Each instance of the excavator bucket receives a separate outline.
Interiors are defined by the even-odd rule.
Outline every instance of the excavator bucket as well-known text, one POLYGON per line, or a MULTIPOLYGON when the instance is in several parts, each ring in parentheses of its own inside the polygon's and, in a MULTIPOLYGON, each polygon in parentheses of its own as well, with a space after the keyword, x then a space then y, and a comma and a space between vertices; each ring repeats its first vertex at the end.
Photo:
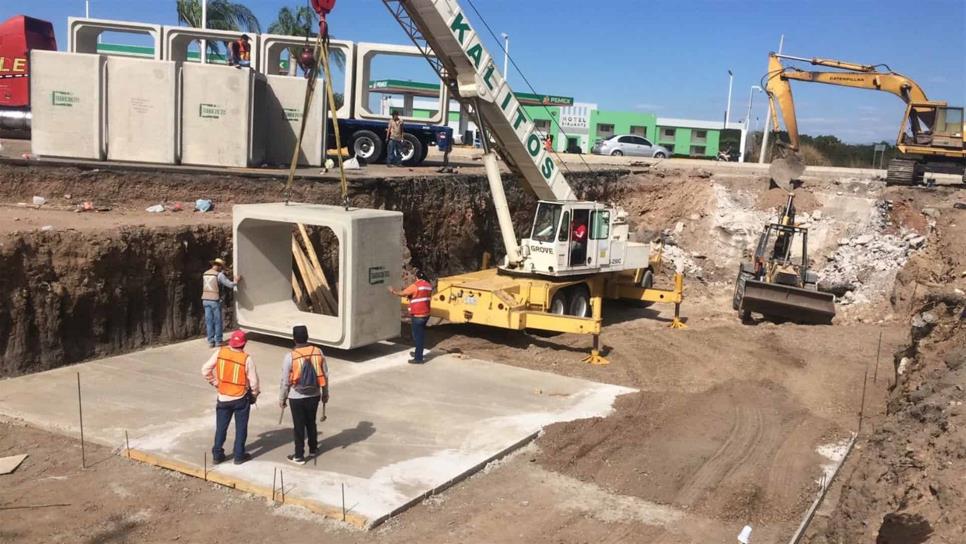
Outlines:
POLYGON ((776 317, 799 323, 810 324, 830 324, 835 314, 834 295, 814 290, 795 287, 779 284, 773 284, 750 279, 745 281, 744 291, 741 302, 741 310, 759 313, 769 317, 776 317))
POLYGON ((784 156, 773 160, 769 167, 769 174, 772 180, 782 189, 790 192, 792 189, 792 180, 799 179, 805 171, 805 166, 804 162, 799 154, 794 152, 789 152, 784 156))

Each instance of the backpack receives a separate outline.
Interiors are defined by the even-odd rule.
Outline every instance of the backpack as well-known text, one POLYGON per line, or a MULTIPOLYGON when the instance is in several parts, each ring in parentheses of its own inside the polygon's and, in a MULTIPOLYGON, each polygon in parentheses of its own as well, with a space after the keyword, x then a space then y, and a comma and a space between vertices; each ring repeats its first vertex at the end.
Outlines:
POLYGON ((301 360, 302 367, 298 382, 294 385, 297 391, 311 390, 318 389, 318 376, 314 366, 309 358, 305 358, 301 360))

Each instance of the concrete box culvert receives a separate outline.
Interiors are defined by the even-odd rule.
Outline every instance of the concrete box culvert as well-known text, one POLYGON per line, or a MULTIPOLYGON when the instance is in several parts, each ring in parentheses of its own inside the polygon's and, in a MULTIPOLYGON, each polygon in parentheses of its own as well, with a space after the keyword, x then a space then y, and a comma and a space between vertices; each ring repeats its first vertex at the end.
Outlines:
MULTIPOLYGON (((263 109, 269 134, 267 139, 266 160, 269 164, 280 165, 287 165, 291 162, 302 121, 307 79, 293 77, 268 75, 267 79, 268 91, 263 109)), ((299 166, 320 166, 322 162, 322 127, 325 120, 324 82, 319 81, 315 89, 309 109, 305 116, 306 122, 298 160, 299 166)))
POLYGON ((102 96, 104 85, 105 66, 104 57, 93 54, 77 54, 33 49, 30 53, 32 128, 31 149, 35 155, 99 160, 103 158, 104 136, 104 113, 102 96))
POLYGON ((387 287, 401 282, 402 260, 401 246, 403 213, 369 209, 349 209, 325 205, 272 203, 267 204, 237 205, 233 207, 234 272, 243 277, 235 298, 237 325, 246 330, 290 339, 293 325, 300 323, 307 325, 312 343, 343 349, 352 349, 396 337, 400 334, 400 300, 389 293, 387 287), (293 299, 292 277, 293 271, 292 237, 299 224, 329 228, 338 240, 338 278, 333 286, 338 302, 337 316, 300 311, 293 299))
POLYGON ((145 162, 171 164, 175 163, 176 121, 176 81, 175 62, 167 61, 110 57, 107 60, 107 125, 106 132, 108 160, 145 162))
POLYGON ((184 164, 241 167, 260 164, 264 158, 264 144, 265 132, 262 121, 264 117, 261 107, 264 99, 266 83, 264 77, 249 70, 223 66, 186 63, 180 66, 181 107, 180 118, 180 161, 184 164))

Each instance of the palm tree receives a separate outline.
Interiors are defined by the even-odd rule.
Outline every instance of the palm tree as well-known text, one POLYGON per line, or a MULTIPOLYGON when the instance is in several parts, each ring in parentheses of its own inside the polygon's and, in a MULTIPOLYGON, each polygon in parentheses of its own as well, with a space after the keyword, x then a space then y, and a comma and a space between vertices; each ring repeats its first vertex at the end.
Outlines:
MULTIPOLYGON (((280 8, 276 19, 268 28, 268 33, 292 36, 301 36, 309 38, 309 46, 314 45, 314 40, 317 36, 318 20, 316 13, 307 6, 300 6, 293 9, 286 7, 280 8)), ((345 71, 345 56, 343 51, 335 49, 330 51, 330 62, 334 63, 341 70, 345 71)), ((295 75, 297 61, 301 52, 301 48, 291 47, 289 51, 289 75, 295 75)))
MULTIPOLYGON (((207 28, 211 29, 248 32, 256 33, 261 32, 261 26, 256 16, 246 5, 228 0, 207 0, 207 28)), ((179 23, 198 28, 202 27, 202 15, 201 0, 177 0, 177 10, 179 23)), ((219 52, 217 42, 207 41, 209 52, 219 52)))

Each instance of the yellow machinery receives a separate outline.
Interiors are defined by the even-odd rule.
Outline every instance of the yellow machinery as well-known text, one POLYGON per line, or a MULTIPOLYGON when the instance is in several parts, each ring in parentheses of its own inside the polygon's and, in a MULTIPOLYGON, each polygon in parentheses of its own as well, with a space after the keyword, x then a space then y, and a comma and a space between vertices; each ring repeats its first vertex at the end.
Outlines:
POLYGON ((790 321, 809 324, 830 324, 835 314, 834 295, 818 291, 817 287, 818 277, 809 267, 808 246, 808 229, 795 224, 794 194, 790 194, 777 222, 767 224, 758 241, 752 262, 740 264, 733 299, 733 307, 745 322, 750 320, 752 312, 761 313, 766 319, 790 321))
MULTIPOLYGON (((627 299, 645 303, 660 302, 675 303, 675 317, 671 326, 683 327, 678 315, 683 297, 683 275, 676 273, 673 290, 653 290, 653 260, 647 245, 631 241, 626 211, 608 203, 580 201, 566 180, 553 150, 544 148, 545 136, 525 112, 474 28, 456 0, 382 0, 391 13, 440 78, 450 96, 475 115, 484 151, 483 161, 506 255, 500 267, 438 279, 432 302, 432 315, 457 323, 474 323, 515 330, 531 329, 593 335, 593 349, 586 362, 606 364, 599 351, 603 299, 627 299), (496 154, 518 177, 521 185, 539 200, 527 238, 516 240, 496 154)), ((480 15, 470 0, 473 11, 480 15)))
POLYGON ((779 142, 779 148, 784 148, 783 156, 774 161, 770 170, 773 179, 784 184, 805 171, 799 153, 799 135, 790 81, 810 82, 887 92, 896 95, 907 104, 896 144, 898 155, 889 162, 887 184, 906 185, 921 183, 925 172, 960 174, 966 184, 966 130, 963 107, 949 106, 945 101, 930 101, 921 87, 913 80, 895 72, 885 65, 866 65, 827 59, 798 57, 770 52, 765 87, 772 104, 774 130, 780 130, 778 114, 780 110, 789 139, 789 143, 779 142), (782 59, 809 63, 815 66, 834 68, 834 71, 806 71, 782 65, 782 59))

